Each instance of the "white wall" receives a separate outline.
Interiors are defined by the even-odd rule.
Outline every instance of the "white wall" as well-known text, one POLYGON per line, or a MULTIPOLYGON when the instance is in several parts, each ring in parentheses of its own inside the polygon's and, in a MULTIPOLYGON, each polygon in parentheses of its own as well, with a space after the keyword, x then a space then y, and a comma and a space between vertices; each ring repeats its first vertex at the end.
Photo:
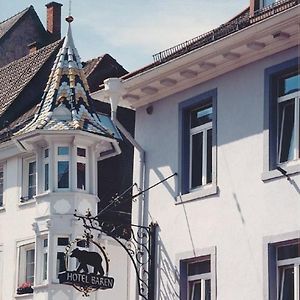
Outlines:
MULTIPOLYGON (((160 229, 159 233, 157 299, 178 299, 178 258, 185 257, 187 252, 193 253, 192 243, 196 250, 215 246, 217 250, 217 288, 218 298, 223 300, 234 299, 263 300, 263 237, 297 231, 300 225, 300 193, 283 177, 264 182, 262 180, 264 147, 263 140, 264 105, 264 70, 269 67, 291 59, 297 56, 297 49, 294 48, 284 52, 251 64, 194 87, 153 103, 153 115, 147 115, 146 107, 138 108, 136 115, 136 139, 146 151, 146 182, 148 187, 179 170, 180 151, 178 141, 179 136, 178 111, 178 103, 211 90, 217 88, 217 176, 218 194, 182 204, 176 204, 175 198, 178 194, 178 178, 173 178, 148 192, 146 197, 149 210, 148 221, 157 221, 160 229)), ((296 185, 300 188, 300 174, 292 176, 296 185)), ((136 158, 135 169, 135 176, 138 176, 138 163, 136 158)), ((137 204, 134 202, 134 219, 137 213, 137 204)))
MULTIPOLYGON (((83 229, 82 222, 77 220, 73 215, 75 208, 81 213, 85 213, 88 207, 95 215, 96 209, 97 197, 91 194, 76 192, 54 193, 46 194, 37 197, 36 201, 30 201, 20 205, 22 174, 22 157, 14 157, 6 160, 5 173, 5 182, 4 209, 0 209, 0 299, 6 300, 15 299, 18 277, 18 266, 19 264, 17 246, 30 240, 34 242, 37 236, 48 234, 49 240, 49 266, 48 270, 49 274, 49 282, 36 287, 34 294, 30 294, 26 296, 22 296, 22 299, 39 300, 53 300, 82 299, 82 294, 77 291, 72 287, 55 283, 53 285, 53 279, 56 262, 56 254, 54 245, 58 236, 70 236, 71 240, 83 235, 83 229), (32 226, 33 222, 37 225, 32 226)), ((101 243, 105 245, 110 259, 110 269, 109 276, 115 277, 115 286, 112 290, 100 291, 91 295, 88 299, 95 300, 99 299, 114 300, 128 300, 128 272, 127 255, 124 250, 113 241, 102 236, 101 243)), ((41 264, 36 264, 36 269, 41 268, 41 264)), ((93 235, 97 238, 97 232, 93 235)))

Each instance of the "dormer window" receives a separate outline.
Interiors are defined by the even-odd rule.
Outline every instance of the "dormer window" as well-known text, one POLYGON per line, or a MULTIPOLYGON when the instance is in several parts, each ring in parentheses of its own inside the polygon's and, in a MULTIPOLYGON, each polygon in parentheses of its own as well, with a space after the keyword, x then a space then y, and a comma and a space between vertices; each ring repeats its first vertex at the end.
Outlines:
POLYGON ((57 188, 60 189, 69 189, 70 185, 70 177, 69 175, 70 171, 69 160, 70 162, 69 147, 67 146, 60 146, 58 147, 57 148, 57 188))

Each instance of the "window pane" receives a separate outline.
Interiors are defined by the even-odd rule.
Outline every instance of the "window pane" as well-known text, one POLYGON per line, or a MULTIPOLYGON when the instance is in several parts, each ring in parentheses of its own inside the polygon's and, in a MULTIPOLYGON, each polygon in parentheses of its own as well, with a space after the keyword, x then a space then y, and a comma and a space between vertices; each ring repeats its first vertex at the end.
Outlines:
POLYGON ((29 165, 29 174, 32 174, 36 172, 36 162, 34 161, 35 162, 30 162, 29 165))
POLYGON ((295 147, 294 124, 295 119, 294 121, 295 102, 293 98, 292 100, 286 101, 279 103, 279 162, 284 162, 295 159, 295 155, 294 151, 295 147))
POLYGON ((190 282, 189 287, 189 300, 201 300, 201 282, 199 281, 197 282, 190 282))
POLYGON ((58 147, 58 155, 69 155, 69 147, 58 147))
POLYGON ((86 157, 86 149, 82 148, 77 148, 77 155, 82 157, 86 157))
POLYGON ((277 256, 278 254, 278 260, 288 259, 293 258, 300 257, 300 244, 293 244, 295 245, 280 246, 278 247, 278 251, 277 256))
POLYGON ((272 4, 276 2, 276 0, 264 0, 264 6, 267 6, 272 4))
POLYGON ((212 108, 211 104, 208 105, 195 110, 191 111, 191 128, 193 128, 204 124, 212 121, 212 108))
POLYGON ((44 253, 43 258, 43 280, 46 280, 47 278, 47 257, 48 257, 47 253, 44 253))
POLYGON ((77 188, 80 189, 85 190, 86 188, 86 165, 83 163, 77 163, 77 188))
POLYGON ((69 238, 58 238, 57 243, 58 246, 67 246, 69 243, 69 238))
POLYGON ((205 300, 211 300, 211 280, 205 280, 205 300))
POLYGON ((203 134, 202 132, 192 136, 192 144, 191 171, 191 188, 195 188, 201 186, 202 184, 202 178, 203 158, 203 134))
POLYGON ((49 157, 49 149, 45 149, 44 153, 44 157, 47 158, 49 157))
POLYGON ((65 258, 65 254, 62 252, 58 252, 57 255, 56 273, 57 275, 61 272, 62 272, 66 271, 65 258))
POLYGON ((210 260, 206 260, 204 261, 192 263, 189 263, 188 266, 188 276, 200 274, 207 273, 211 272, 210 271, 210 260))
POLYGON ((46 192, 49 188, 49 164, 47 164, 49 163, 45 164, 44 169, 45 176, 44 181, 45 181, 44 184, 44 188, 46 192))
POLYGON ((28 165, 28 198, 31 199, 36 195, 36 162, 34 161, 35 162, 30 162, 28 165))
POLYGON ((282 300, 293 300, 294 298, 294 267, 292 266, 289 268, 281 268, 280 271, 280 281, 279 279, 280 287, 280 295, 279 299, 282 300))
POLYGON ((281 96, 298 91, 300 90, 300 74, 295 74, 291 76, 290 76, 287 78, 285 78, 281 79, 280 83, 280 87, 279 94, 281 96))
POLYGON ((26 251, 26 265, 25 278, 26 282, 29 282, 33 284, 34 280, 34 262, 35 250, 33 249, 26 251))
POLYGON ((58 164, 58 188, 68 188, 69 186, 69 162, 67 161, 59 161, 58 164))
POLYGON ((43 247, 46 247, 44 248, 48 247, 48 239, 44 239, 43 242, 43 247))
POLYGON ((212 181, 212 129, 209 129, 207 132, 207 172, 206 176, 207 182, 205 183, 211 183, 212 181))

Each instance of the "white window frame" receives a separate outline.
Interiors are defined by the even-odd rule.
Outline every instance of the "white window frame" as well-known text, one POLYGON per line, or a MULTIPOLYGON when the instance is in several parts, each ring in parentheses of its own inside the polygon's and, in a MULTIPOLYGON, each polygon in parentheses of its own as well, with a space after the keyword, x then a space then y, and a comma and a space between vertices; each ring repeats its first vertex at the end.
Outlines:
POLYGON ((54 242, 55 240, 54 249, 54 261, 55 263, 53 265, 53 282, 57 283, 59 282, 58 278, 57 261, 57 254, 60 253, 65 253, 65 251, 67 246, 63 245, 59 246, 58 243, 58 239, 61 238, 67 238, 70 244, 70 236, 64 235, 60 235, 62 236, 55 236, 54 242))
POLYGON ((34 196, 37 194, 37 171, 38 169, 36 156, 29 156, 31 157, 23 158, 22 166, 23 165, 23 175, 22 198, 22 202, 25 202, 34 199, 34 196), (36 180, 35 185, 35 195, 34 194, 32 198, 29 198, 29 164, 35 162, 36 166, 35 179, 36 180))
POLYGON ((68 144, 59 144, 54 147, 55 151, 55 156, 54 154, 55 160, 55 186, 56 190, 63 191, 67 191, 71 190, 71 151, 72 147, 68 144), (58 163, 61 162, 68 162, 69 167, 68 173, 69 171, 68 178, 68 187, 66 188, 62 188, 58 187, 58 163), (58 148, 60 148, 61 147, 68 147, 69 151, 69 154, 67 155, 58 155, 58 148))
MULTIPOLYGON (((300 255, 299 257, 287 259, 279 260, 277 259, 276 263, 277 279, 277 299, 282 300, 282 298, 279 294, 282 289, 282 286, 283 282, 284 281, 280 282, 280 268, 286 267, 286 268, 293 265, 294 271, 294 299, 292 300, 299 300, 300 298, 300 285, 299 281, 300 267, 300 255)), ((300 243, 288 243, 280 245, 280 244, 276 246, 276 252, 278 248, 278 247, 282 247, 292 245, 298 245, 298 247, 300 247, 300 243)))
POLYGON ((2 175, 3 173, 2 182, 2 203, 0 203, 0 209, 3 208, 4 208, 5 204, 4 198, 5 186, 5 177, 6 179, 5 175, 6 171, 5 173, 5 165, 4 163, 0 163, 0 171, 2 168, 2 175))
MULTIPOLYGON (((299 136, 300 116, 299 112, 300 108, 300 92, 298 91, 297 91, 293 93, 278 97, 277 102, 278 107, 280 103, 295 99, 294 100, 295 102, 294 123, 294 137, 295 139, 294 144, 293 155, 294 159, 292 160, 289 160, 285 162, 280 162, 280 159, 282 143, 281 141, 283 132, 282 132, 281 128, 283 124, 279 124, 279 114, 277 118, 278 122, 278 133, 280 132, 281 130, 281 135, 279 138, 279 133, 277 139, 277 165, 280 165, 285 166, 293 164, 293 161, 295 162, 295 161, 299 160, 300 142, 299 136)), ((282 123, 283 121, 285 119, 282 119, 282 123)))
POLYGON ((34 269, 32 286, 36 285, 35 284, 36 276, 35 272, 36 264, 36 255, 35 242, 28 242, 24 244, 20 244, 18 247, 18 268, 17 285, 16 289, 17 288, 27 281, 26 278, 26 268, 27 264, 26 259, 26 252, 32 250, 34 250, 34 269))
POLYGON ((50 148, 48 147, 46 148, 44 148, 43 151, 42 156, 43 154, 43 184, 42 184, 44 192, 49 191, 50 187, 50 148), (46 172, 45 167, 48 163, 48 187, 46 190, 46 172), (46 158, 45 153, 47 149, 48 153, 48 155, 46 158))
POLYGON ((75 185, 77 190, 82 191, 88 191, 89 189, 88 183, 89 183, 89 176, 88 159, 88 148, 78 145, 74 147, 76 147, 76 167, 75 165, 76 171, 76 181, 75 185), (82 189, 78 188, 77 183, 78 179, 77 164, 77 163, 81 163, 85 164, 85 189, 82 189), (77 150, 78 148, 86 150, 85 151, 85 157, 79 156, 77 154, 77 150))
POLYGON ((44 236, 42 237, 41 238, 41 254, 42 252, 41 260, 42 264, 41 273, 41 282, 45 283, 48 282, 49 273, 48 271, 49 269, 48 265, 49 257, 49 240, 48 236, 44 236), (47 240, 47 244, 46 248, 44 245, 46 239, 47 240), (47 258, 45 263, 45 261, 44 258, 46 254, 47 258), (46 278, 44 278, 45 270, 46 272, 46 278))
POLYGON ((209 122, 202 125, 192 128, 190 128, 190 159, 189 164, 190 162, 189 171, 189 190, 192 191, 198 190, 200 188, 210 183, 207 182, 207 132, 212 129, 212 122, 209 122), (202 133, 202 142, 203 140, 202 149, 202 184, 194 188, 192 188, 192 152, 193 151, 192 146, 192 137, 197 134, 199 134, 202 133))
POLYGON ((176 254, 176 264, 180 273, 180 283, 179 281, 180 289, 180 300, 189 300, 188 295, 189 297, 188 290, 189 287, 188 282, 188 278, 192 280, 193 279, 200 279, 204 280, 206 279, 210 279, 211 296, 211 300, 217 300, 217 275, 216 258, 216 254, 217 250, 215 246, 201 249, 197 248, 192 251, 183 252, 176 254), (210 261, 210 272, 188 276, 188 264, 200 262, 204 262, 205 261, 210 261), (195 252, 197 256, 195 258, 195 252))
MULTIPOLYGON (((211 272, 192 275, 187 275, 187 299, 190 299, 190 291, 189 287, 191 282, 195 284, 199 282, 200 282, 201 286, 201 299, 205 299, 205 291, 206 293, 205 282, 206 280, 210 280, 211 282, 211 288, 212 286, 212 272, 210 271, 211 272)), ((210 262, 210 268, 211 266, 211 258, 209 257, 207 258, 200 258, 196 260, 187 261, 187 271, 190 264, 201 262, 208 261, 210 262)), ((195 286, 196 285, 193 285, 193 290, 195 286)))

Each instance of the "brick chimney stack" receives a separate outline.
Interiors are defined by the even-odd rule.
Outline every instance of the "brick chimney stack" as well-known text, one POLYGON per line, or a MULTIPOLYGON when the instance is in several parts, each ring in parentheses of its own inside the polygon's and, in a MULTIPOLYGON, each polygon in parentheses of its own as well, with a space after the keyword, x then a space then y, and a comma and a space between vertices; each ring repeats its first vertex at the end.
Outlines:
POLYGON ((51 35, 53 39, 53 40, 57 40, 61 38, 61 8, 62 4, 55 2, 51 2, 47 4, 46 3, 47 11, 47 30, 51 35))

